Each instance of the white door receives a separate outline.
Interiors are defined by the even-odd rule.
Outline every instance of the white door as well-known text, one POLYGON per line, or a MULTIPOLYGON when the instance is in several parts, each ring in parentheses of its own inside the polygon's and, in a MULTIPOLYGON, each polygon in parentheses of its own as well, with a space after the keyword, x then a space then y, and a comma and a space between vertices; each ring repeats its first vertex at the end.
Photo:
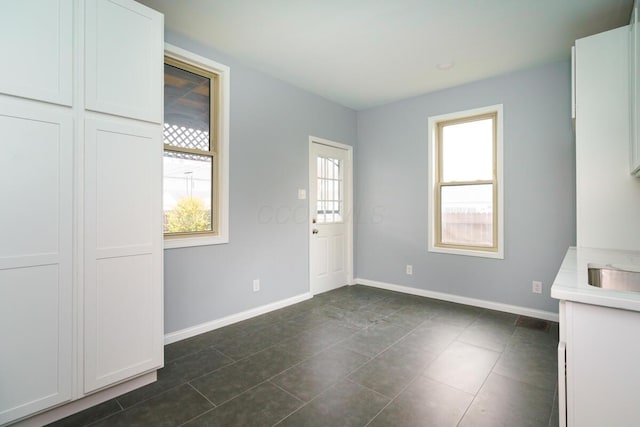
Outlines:
POLYGON ((311 292, 315 294, 327 291, 349 284, 352 274, 352 236, 352 219, 351 210, 352 179, 351 175, 352 167, 351 147, 329 141, 310 138, 310 145, 310 264, 310 282, 311 292))

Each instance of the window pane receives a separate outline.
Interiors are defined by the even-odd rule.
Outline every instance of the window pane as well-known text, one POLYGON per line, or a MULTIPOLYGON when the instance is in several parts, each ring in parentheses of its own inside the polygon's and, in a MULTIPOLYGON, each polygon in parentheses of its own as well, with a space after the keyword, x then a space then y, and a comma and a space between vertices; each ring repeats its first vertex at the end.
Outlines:
POLYGON ((465 123, 445 125, 442 130, 442 182, 462 181, 491 180, 493 175, 493 119, 489 118, 465 123))
POLYGON ((319 157, 317 159, 317 183, 318 187, 317 196, 317 221, 320 223, 329 223, 340 222, 343 220, 342 211, 343 206, 342 201, 342 178, 341 173, 342 161, 338 159, 319 157))
POLYGON ((164 143, 174 146, 184 148, 196 149, 210 151, 210 125, 211 109, 210 97, 211 79, 170 65, 165 64, 164 113, 164 143))
POLYGON ((212 158, 208 156, 201 156, 164 150, 164 178, 163 182, 164 188, 163 198, 164 222, 164 231, 169 233, 184 232, 212 231, 212 158))
POLYGON ((445 186, 441 187, 441 243, 469 246, 493 247, 493 184, 481 185, 445 186))

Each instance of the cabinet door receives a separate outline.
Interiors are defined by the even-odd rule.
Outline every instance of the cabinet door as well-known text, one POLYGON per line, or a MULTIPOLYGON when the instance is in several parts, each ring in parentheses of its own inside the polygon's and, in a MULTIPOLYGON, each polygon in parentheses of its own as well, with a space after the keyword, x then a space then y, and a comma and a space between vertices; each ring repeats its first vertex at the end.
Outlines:
POLYGON ((630 54, 629 58, 630 62, 630 83, 631 87, 630 96, 631 115, 630 118, 631 122, 630 159, 630 165, 631 173, 640 176, 640 131, 638 128, 640 125, 640 80, 638 74, 640 71, 640 11, 638 7, 638 1, 636 0, 632 13, 630 29, 630 54))
POLYGON ((638 403, 638 384, 640 384, 640 367, 637 362, 640 352, 640 341, 637 337, 640 326, 640 313, 636 312, 584 304, 572 303, 573 311, 569 319, 570 329, 567 340, 567 387, 569 408, 568 417, 568 425, 573 427, 628 426, 637 426, 640 419, 640 407, 638 403))
POLYGON ((84 239, 85 250, 84 269, 85 328, 84 333, 85 363, 84 392, 89 392, 135 375, 162 366, 162 278, 161 167, 162 155, 161 126, 114 118, 110 120, 86 120, 85 135, 85 174, 84 197, 85 216, 84 239))
POLYGON ((86 109, 158 123, 162 123, 163 63, 163 15, 147 7, 130 0, 87 0, 86 5, 85 63, 86 109))
POLYGON ((0 16, 0 52, 2 52, 3 64, 0 68, 0 93, 18 96, 65 105, 72 105, 72 45, 73 13, 71 0, 3 0, 0 16))
POLYGON ((0 99, 0 127, 2 134, 0 167, 0 326, 0 425, 70 399, 72 371, 72 275, 71 268, 72 246, 72 164, 73 134, 71 115, 58 107, 43 105, 35 107, 29 101, 0 99))

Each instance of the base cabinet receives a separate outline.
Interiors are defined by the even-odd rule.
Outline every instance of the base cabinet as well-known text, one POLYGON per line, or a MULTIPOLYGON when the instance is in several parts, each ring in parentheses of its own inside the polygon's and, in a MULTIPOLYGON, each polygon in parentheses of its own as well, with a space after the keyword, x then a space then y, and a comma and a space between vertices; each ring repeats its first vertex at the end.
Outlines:
MULTIPOLYGON (((640 329, 640 312, 624 310, 566 301, 561 301, 560 322, 561 336, 559 349, 566 348, 566 394, 561 394, 563 378, 560 376, 559 396, 561 409, 566 402, 566 416, 565 421, 561 410, 560 418, 570 427, 609 426, 637 426, 640 419, 640 407, 638 403, 640 378, 640 365, 637 358, 640 353, 640 341, 637 334, 640 329)), ((565 360, 559 360, 559 365, 565 365, 565 360)))
POLYGON ((2 132, 0 163, 0 382, 0 427, 20 421, 37 425, 48 422, 33 421, 37 413, 40 421, 53 413, 63 416, 87 403, 113 397, 114 389, 122 393, 153 381, 157 369, 163 366, 162 223, 162 149, 163 15, 131 0, 3 0, 0 16, 0 45, 7 65, 0 70, 0 128, 2 132), (128 41, 115 48, 113 42, 124 38, 128 41), (124 64, 120 73, 112 70, 124 64))

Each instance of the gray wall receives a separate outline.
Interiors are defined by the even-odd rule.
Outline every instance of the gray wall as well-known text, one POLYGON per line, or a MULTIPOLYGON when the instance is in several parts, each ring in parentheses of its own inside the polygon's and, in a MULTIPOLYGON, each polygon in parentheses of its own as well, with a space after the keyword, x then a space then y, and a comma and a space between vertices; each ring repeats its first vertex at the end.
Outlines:
POLYGON ((356 112, 250 69, 235 60, 168 31, 165 37, 168 42, 231 67, 230 161, 230 244, 165 250, 165 332, 168 333, 308 292, 308 255, 307 200, 297 200, 297 188, 308 189, 308 136, 312 135, 351 145, 356 144, 356 112), (253 278, 261 278, 261 292, 252 292, 253 278))
POLYGON ((358 215, 356 250, 357 277, 417 288, 550 311, 558 311, 557 301, 550 298, 549 289, 568 246, 575 245, 575 147, 570 115, 570 63, 563 61, 429 94, 358 113, 358 136, 356 188, 358 215), (427 117, 491 105, 504 104, 504 170, 505 260, 498 260, 427 252, 427 117), (531 294, 531 280, 543 280, 543 296, 531 294), (413 276, 405 275, 405 264, 413 264, 413 276))

